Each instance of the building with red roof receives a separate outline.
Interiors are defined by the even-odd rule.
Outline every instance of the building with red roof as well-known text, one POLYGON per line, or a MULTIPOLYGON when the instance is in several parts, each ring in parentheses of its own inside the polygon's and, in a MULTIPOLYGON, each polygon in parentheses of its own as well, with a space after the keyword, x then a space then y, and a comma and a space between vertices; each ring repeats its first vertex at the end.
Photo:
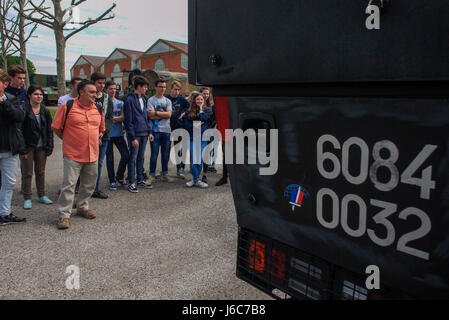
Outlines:
POLYGON ((81 55, 75 63, 71 69, 71 73, 72 77, 78 76, 84 79, 90 78, 94 72, 99 72, 101 66, 106 59, 106 57, 95 56, 85 55, 81 55))
POLYGON ((151 70, 183 73, 187 73, 188 69, 188 45, 185 43, 159 39, 145 52, 119 48, 114 49, 108 57, 104 57, 81 55, 73 66, 71 70, 72 77, 78 76, 84 79, 91 77, 92 73, 97 72, 103 72, 109 80, 113 80, 117 83, 119 91, 127 88, 129 84, 128 79, 129 71, 136 69, 143 71, 151 70))

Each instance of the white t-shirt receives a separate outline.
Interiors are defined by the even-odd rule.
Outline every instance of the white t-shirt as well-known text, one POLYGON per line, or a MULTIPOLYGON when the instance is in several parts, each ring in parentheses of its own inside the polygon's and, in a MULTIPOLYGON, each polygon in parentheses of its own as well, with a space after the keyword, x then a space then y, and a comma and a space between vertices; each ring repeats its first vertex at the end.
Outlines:
POLYGON ((65 103, 71 100, 75 100, 69 95, 71 94, 66 94, 68 95, 63 96, 58 99, 58 107, 64 103, 65 103))
POLYGON ((141 107, 142 112, 143 112, 145 107, 143 98, 141 97, 140 96, 139 100, 141 107))

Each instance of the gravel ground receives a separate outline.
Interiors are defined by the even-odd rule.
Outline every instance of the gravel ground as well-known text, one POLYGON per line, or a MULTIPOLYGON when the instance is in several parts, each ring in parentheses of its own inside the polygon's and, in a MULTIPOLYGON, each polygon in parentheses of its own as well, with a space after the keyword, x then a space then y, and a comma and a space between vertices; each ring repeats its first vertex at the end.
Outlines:
MULTIPOLYGON (((34 193, 33 210, 27 212, 23 208, 23 202, 17 184, 13 200, 13 210, 16 215, 27 218, 27 224, 0 227, 2 281, 0 281, 0 299, 179 299, 183 300, 212 299, 222 300, 247 299, 271 299, 266 295, 235 277, 237 234, 236 216, 230 186, 214 187, 221 175, 209 174, 211 187, 207 190, 184 188, 185 182, 177 179, 174 183, 156 183, 153 190, 144 190, 137 194, 131 194, 122 188, 115 192, 109 191, 110 199, 104 200, 92 199, 90 205, 97 214, 97 220, 89 221, 75 217, 71 220, 71 228, 66 231, 57 231, 57 205, 47 206, 38 204, 34 193), (70 290, 66 289, 66 267, 76 265, 80 270, 80 290, 70 290)), ((55 152, 47 164, 47 196, 56 201, 62 178, 62 162, 61 141, 56 138, 55 152)), ((102 180, 103 191, 108 185, 106 170, 104 166, 102 180)), ((148 170, 149 146, 144 167, 148 170)), ((174 175, 175 171, 171 166, 169 174, 174 175)), ((220 173, 222 166, 217 166, 220 173)))

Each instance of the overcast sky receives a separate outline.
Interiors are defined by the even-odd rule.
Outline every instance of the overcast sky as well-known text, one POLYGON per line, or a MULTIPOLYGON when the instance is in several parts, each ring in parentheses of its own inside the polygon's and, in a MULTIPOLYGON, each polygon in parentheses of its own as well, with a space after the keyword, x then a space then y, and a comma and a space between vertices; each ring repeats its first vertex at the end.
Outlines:
MULTIPOLYGON (((70 78, 70 69, 81 54, 107 56, 116 48, 121 48, 134 50, 145 51, 159 38, 187 43, 187 0, 89 0, 79 6, 81 21, 89 18, 95 18, 115 2, 117 6, 114 10, 115 18, 111 20, 100 22, 77 34, 67 42, 66 55, 66 76, 70 78)), ((56 49, 53 31, 40 25, 35 33, 37 37, 30 40, 27 47, 28 57, 35 65, 39 74, 56 74, 56 49)), ((63 0, 63 8, 70 4, 70 0, 63 0)))

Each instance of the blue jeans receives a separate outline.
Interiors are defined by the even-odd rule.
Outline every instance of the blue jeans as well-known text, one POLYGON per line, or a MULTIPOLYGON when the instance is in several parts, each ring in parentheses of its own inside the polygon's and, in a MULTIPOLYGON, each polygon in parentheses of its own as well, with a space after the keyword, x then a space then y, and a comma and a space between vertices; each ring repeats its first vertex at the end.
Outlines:
POLYGON ((109 182, 112 183, 119 181, 124 180, 124 174, 129 161, 129 152, 128 147, 125 140, 123 136, 119 137, 115 137, 110 140, 107 151, 106 156, 107 162, 107 166, 109 182), (120 153, 121 157, 117 171, 117 175, 115 175, 114 156, 114 144, 120 153))
POLYGON ((150 175, 155 177, 156 173, 157 161, 159 153, 159 149, 161 149, 161 160, 162 172, 164 175, 168 173, 168 165, 170 150, 171 140, 170 142, 171 133, 153 132, 154 140, 151 144, 151 148, 150 171, 150 175))
POLYGON ((136 167, 137 169, 137 182, 143 181, 144 163, 144 159, 145 151, 148 140, 148 135, 143 137, 134 137, 139 142, 139 146, 135 149, 132 145, 132 140, 128 139, 129 154, 130 156, 128 166, 128 173, 129 181, 131 184, 135 183, 136 167))
POLYGON ((205 149, 207 145, 207 141, 201 141, 201 145, 200 146, 196 144, 193 140, 190 140, 190 170, 192 175, 195 182, 198 181, 202 170, 203 156, 204 149, 205 149))
POLYGON ((14 156, 10 153, 0 153, 0 165, 1 177, 2 181, 0 195, 0 216, 4 217, 11 214, 11 202, 16 181, 18 166, 19 155, 14 156))
POLYGON ((95 191, 98 191, 99 189, 99 185, 101 177, 102 169, 105 156, 108 148, 109 142, 110 141, 102 141, 102 144, 99 149, 98 168, 98 174, 96 184, 95 191))

